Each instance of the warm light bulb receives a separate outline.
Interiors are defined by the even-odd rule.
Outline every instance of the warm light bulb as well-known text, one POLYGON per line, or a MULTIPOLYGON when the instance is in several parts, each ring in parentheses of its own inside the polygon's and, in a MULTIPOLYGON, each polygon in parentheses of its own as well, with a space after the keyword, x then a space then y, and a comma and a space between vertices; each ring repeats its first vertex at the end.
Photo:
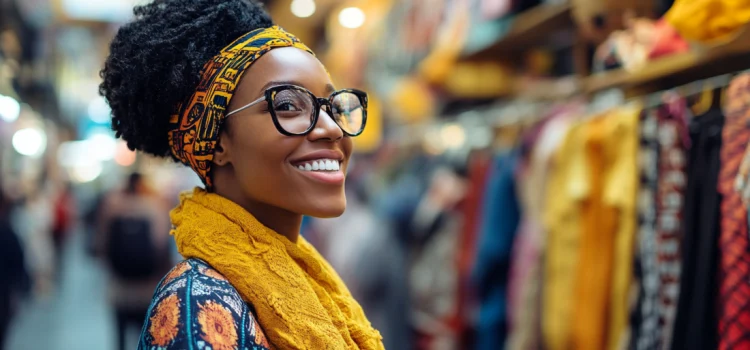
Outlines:
POLYGON ((341 10, 339 14, 339 20, 340 24, 344 27, 353 29, 361 27, 365 21, 365 15, 363 11, 359 8, 355 7, 349 7, 341 10))
POLYGON ((291 4, 291 12, 296 16, 302 18, 306 18, 311 16, 315 13, 316 9, 316 5, 314 0, 293 0, 291 4))
POLYGON ((441 135, 443 143, 447 148, 456 149, 460 148, 465 142, 466 138, 465 132, 463 128, 459 125, 455 124, 447 124, 442 127, 441 131, 441 135))

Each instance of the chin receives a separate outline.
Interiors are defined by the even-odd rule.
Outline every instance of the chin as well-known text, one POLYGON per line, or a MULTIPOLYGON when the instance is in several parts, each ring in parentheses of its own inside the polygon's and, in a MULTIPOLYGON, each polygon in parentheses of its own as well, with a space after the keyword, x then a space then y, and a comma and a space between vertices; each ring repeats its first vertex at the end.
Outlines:
POLYGON ((346 206, 346 200, 345 198, 336 203, 326 203, 331 205, 322 206, 318 206, 309 211, 306 215, 309 216, 319 218, 333 218, 341 216, 345 212, 346 206))

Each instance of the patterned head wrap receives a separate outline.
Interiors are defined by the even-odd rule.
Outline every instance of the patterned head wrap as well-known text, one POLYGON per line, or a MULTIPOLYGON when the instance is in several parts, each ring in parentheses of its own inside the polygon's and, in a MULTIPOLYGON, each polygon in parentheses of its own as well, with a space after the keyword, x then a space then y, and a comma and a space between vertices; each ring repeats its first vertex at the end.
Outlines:
POLYGON ((245 71, 260 57, 274 48, 287 47, 295 47, 312 53, 312 51, 295 37, 278 26, 273 26, 268 28, 254 30, 237 39, 206 63, 201 72, 201 79, 194 93, 183 103, 176 107, 176 112, 170 118, 169 142, 172 154, 184 164, 192 168, 199 176, 209 191, 213 186, 210 174, 216 144, 219 138, 220 129, 224 121, 231 98, 245 71))

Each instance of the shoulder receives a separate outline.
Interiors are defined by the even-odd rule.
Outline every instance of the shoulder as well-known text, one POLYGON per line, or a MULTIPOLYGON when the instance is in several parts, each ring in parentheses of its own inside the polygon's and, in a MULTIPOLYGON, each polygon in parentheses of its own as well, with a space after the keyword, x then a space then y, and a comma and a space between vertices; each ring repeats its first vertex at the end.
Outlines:
POLYGON ((239 294, 223 276, 204 262, 197 259, 188 259, 175 266, 162 280, 157 287, 142 330, 139 349, 159 349, 206 348, 269 349, 270 347, 249 305, 244 302, 239 294))

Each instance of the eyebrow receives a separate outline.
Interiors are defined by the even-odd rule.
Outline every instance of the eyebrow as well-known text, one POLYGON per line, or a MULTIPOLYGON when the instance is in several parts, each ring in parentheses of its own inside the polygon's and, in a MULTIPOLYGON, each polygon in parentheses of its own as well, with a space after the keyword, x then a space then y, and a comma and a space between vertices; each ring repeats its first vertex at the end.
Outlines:
MULTIPOLYGON (((304 85, 297 81, 294 81, 290 80, 288 81, 271 81, 264 85, 261 89, 261 94, 265 92, 268 89, 272 87, 283 85, 296 85, 294 86, 304 87, 304 85)), ((330 95, 332 93, 336 91, 335 87, 331 84, 330 83, 325 85, 326 93, 330 95)))

